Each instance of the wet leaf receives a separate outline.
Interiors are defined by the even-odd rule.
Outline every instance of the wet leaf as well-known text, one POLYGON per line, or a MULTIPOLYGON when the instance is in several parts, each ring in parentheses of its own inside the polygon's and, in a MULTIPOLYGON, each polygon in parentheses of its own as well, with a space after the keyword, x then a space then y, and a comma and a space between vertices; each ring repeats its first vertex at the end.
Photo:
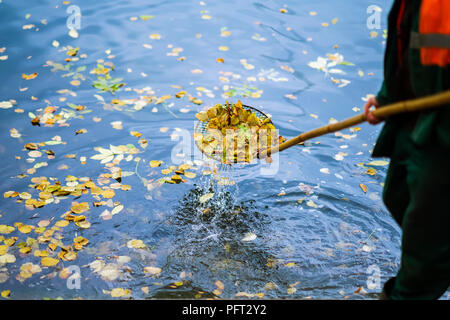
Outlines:
POLYGON ((86 220, 82 220, 82 221, 75 222, 75 224, 79 227, 83 229, 87 229, 90 228, 91 224, 86 220))
POLYGON ((150 163, 149 163, 152 168, 157 167, 159 167, 162 163, 162 161, 156 160, 151 160, 150 163))
POLYGON ((27 234, 31 232, 32 230, 31 226, 27 225, 22 225, 18 227, 18 230, 22 233, 27 234))
POLYGON ((72 206, 71 209, 72 212, 78 214, 80 214, 84 212, 90 210, 88 202, 81 202, 83 203, 78 203, 72 206))
POLYGON ((16 259, 14 255, 7 253, 5 254, 0 256, 0 264, 11 263, 17 262, 16 261, 16 259))
POLYGON ((127 242, 127 247, 130 248, 141 249, 146 247, 142 240, 134 239, 131 240, 127 242))
POLYGON ((131 290, 127 289, 119 288, 115 288, 111 290, 111 297, 125 297, 130 295, 131 294, 131 290))
POLYGON ((375 160, 373 161, 372 161, 366 164, 366 165, 373 166, 385 166, 389 164, 389 162, 384 160, 375 160))
POLYGON ((13 104, 9 101, 3 101, 1 102, 0 103, 0 109, 8 109, 13 107, 13 104))
POLYGON ((22 78, 26 80, 30 80, 36 78, 38 74, 37 72, 31 74, 27 74, 23 73, 22 76, 22 78))
POLYGON ((41 260, 41 262, 42 266, 47 267, 49 267, 57 265, 60 262, 58 261, 60 260, 49 257, 43 257, 41 260))
POLYGON ((161 273, 162 269, 158 267, 154 267, 150 266, 148 267, 144 267, 144 272, 149 274, 153 276, 155 275, 159 275, 161 273))
POLYGON ((102 196, 105 198, 109 199, 114 197, 115 195, 115 191, 111 189, 107 189, 102 192, 102 196))
POLYGON ((111 215, 113 215, 117 214, 122 211, 122 210, 124 207, 123 205, 119 205, 115 207, 114 207, 112 211, 111 210, 111 215))
POLYGON ((241 239, 241 241, 250 242, 250 241, 254 241, 257 237, 257 235, 251 232, 244 234, 244 238, 241 239))
POLYGON ((214 195, 214 193, 209 193, 202 195, 199 199, 199 201, 200 203, 204 203, 211 199, 214 195))
POLYGON ((219 280, 218 279, 215 283, 215 284, 219 290, 224 290, 224 284, 219 280))
POLYGON ((15 229, 14 227, 6 225, 0 225, 0 234, 8 234, 14 231, 15 229))
POLYGON ((10 297, 11 291, 9 290, 3 290, 0 295, 2 296, 0 297, 6 298, 10 297))

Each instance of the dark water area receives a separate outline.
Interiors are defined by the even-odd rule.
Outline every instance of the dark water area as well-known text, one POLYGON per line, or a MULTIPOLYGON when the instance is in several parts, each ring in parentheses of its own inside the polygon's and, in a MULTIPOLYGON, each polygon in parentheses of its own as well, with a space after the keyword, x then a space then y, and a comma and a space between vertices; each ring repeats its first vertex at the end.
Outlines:
POLYGON ((272 174, 261 174, 264 163, 223 167, 200 157, 192 142, 185 150, 181 142, 189 140, 194 130, 196 112, 225 100, 242 102, 270 114, 280 134, 288 138, 338 119, 342 120, 361 112, 367 94, 376 94, 381 84, 386 20, 392 1, 300 1, 152 1, 134 0, 112 1, 1 1, 0 72, 0 135, 1 187, 0 224, 0 291, 11 290, 10 299, 106 299, 199 298, 374 299, 381 288, 373 286, 374 279, 382 285, 400 266, 400 230, 382 203, 381 195, 388 159, 372 159, 370 154, 381 126, 364 125, 334 134, 330 134, 281 152, 272 174), (381 7, 381 28, 371 30, 367 26, 369 4, 381 7), (163 183, 182 164, 192 175, 181 175, 185 181, 179 184, 163 183), (80 28, 69 33, 69 26, 77 22, 68 8, 75 5, 81 12, 80 28), (78 235, 90 241, 77 250, 73 244, 78 235), (81 223, 65 219, 69 215, 86 217, 81 223), (89 208, 77 210, 77 204, 86 202, 89 208), (178 99, 175 95, 182 90, 187 93, 178 99), (107 73, 111 78, 99 81, 107 73), (79 283, 79 289, 67 284, 79 283))

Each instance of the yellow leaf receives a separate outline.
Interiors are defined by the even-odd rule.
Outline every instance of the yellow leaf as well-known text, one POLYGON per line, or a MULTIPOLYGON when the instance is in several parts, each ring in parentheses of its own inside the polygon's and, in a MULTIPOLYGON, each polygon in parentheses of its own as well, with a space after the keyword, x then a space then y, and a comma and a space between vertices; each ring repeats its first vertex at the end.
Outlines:
POLYGON ((64 227, 68 225, 69 223, 69 221, 65 220, 59 220, 61 221, 57 221, 55 224, 55 226, 60 227, 64 227))
POLYGON ((0 225, 0 233, 3 234, 8 234, 14 231, 15 229, 14 227, 5 225, 0 225))
POLYGON ((33 73, 28 75, 24 73, 22 74, 22 78, 26 80, 30 80, 36 78, 38 74, 37 72, 33 73))
POLYGON ((290 287, 287 289, 287 293, 289 294, 293 294, 298 290, 294 287, 290 287))
POLYGON ((214 196, 214 193, 208 193, 206 194, 201 196, 199 200, 200 203, 204 203, 209 200, 214 196))
POLYGON ((287 267, 294 267, 295 265, 295 263, 294 262, 290 262, 284 265, 287 267))
POLYGON ((1 296, 4 298, 6 298, 10 296, 10 290, 4 290, 1 292, 1 296))
POLYGON ((26 200, 31 198, 31 194, 27 192, 23 192, 19 194, 19 197, 22 199, 26 200))
POLYGON ((90 228, 91 224, 86 220, 82 220, 84 221, 79 221, 74 223, 79 227, 83 229, 87 229, 90 228))
POLYGON ((130 248, 135 248, 139 249, 144 248, 146 247, 142 240, 134 239, 127 242, 127 247, 130 248))
POLYGON ((142 136, 142 133, 135 131, 130 131, 130 133, 133 137, 134 136, 138 138, 142 136))
POLYGON ((159 34, 150 34, 149 38, 150 37, 152 39, 158 40, 161 39, 161 35, 159 34))
POLYGON ((215 284, 219 290, 224 290, 224 284, 219 280, 218 279, 215 283, 215 284))
POLYGON ((32 229, 31 226, 27 225, 22 225, 18 227, 18 230, 22 233, 26 234, 31 232, 32 229))
POLYGON ((29 253, 31 251, 31 247, 22 247, 24 248, 20 248, 19 252, 25 254, 29 253))
POLYGON ((196 177, 196 174, 195 173, 186 171, 185 174, 184 172, 185 177, 192 179, 196 177))
POLYGON ((46 267, 49 267, 57 265, 60 262, 58 261, 60 260, 49 257, 43 257, 41 260, 41 264, 46 267))
POLYGON ((158 267, 153 267, 149 266, 151 267, 144 267, 144 272, 149 274, 152 275, 157 275, 161 273, 162 269, 158 267))
POLYGON ((367 191, 367 186, 363 184, 358 185, 360 186, 360 187, 363 191, 365 194, 367 191))
POLYGON ((8 246, 6 245, 0 245, 0 256, 5 254, 8 250, 8 246))
POLYGON ((162 161, 156 160, 151 160, 150 162, 150 166, 153 167, 159 167, 162 163, 162 161))
POLYGON ((115 195, 115 191, 111 189, 106 189, 108 190, 104 190, 102 193, 102 196, 105 198, 113 198, 115 195))
POLYGON ((72 261, 76 259, 77 257, 77 252, 74 251, 70 251, 62 255, 63 260, 70 261, 72 261))
POLYGON ((222 291, 217 289, 215 289, 215 291, 214 289, 212 293, 216 295, 221 295, 222 293, 222 291))
POLYGON ((366 164, 366 165, 375 166, 385 166, 389 164, 389 162, 384 160, 375 160, 373 161, 372 161, 366 164))
POLYGON ((48 251, 44 250, 35 250, 33 253, 34 256, 39 257, 47 257, 48 255, 48 251))
POLYGON ((171 178, 171 180, 175 182, 175 183, 179 183, 183 181, 183 179, 178 175, 173 175, 171 178))
POLYGON ((128 295, 132 292, 128 289, 118 288, 114 288, 113 290, 112 288, 110 295, 113 297, 123 297, 128 295))
POLYGON ((84 202, 76 204, 71 207, 71 210, 73 213, 80 214, 88 210, 89 210, 89 206, 88 202, 84 202))

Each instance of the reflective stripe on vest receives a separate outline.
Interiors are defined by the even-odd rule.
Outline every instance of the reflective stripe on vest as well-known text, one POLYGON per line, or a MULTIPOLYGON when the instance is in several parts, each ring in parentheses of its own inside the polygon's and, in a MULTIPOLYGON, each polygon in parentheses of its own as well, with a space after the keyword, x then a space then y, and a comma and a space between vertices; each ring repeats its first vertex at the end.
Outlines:
POLYGON ((426 48, 443 48, 450 49, 450 35, 440 34, 421 34, 417 32, 411 32, 410 41, 410 47, 415 49, 426 48))
POLYGON ((421 4, 419 20, 419 32, 411 32, 410 44, 411 48, 415 48, 420 49, 421 64, 427 66, 437 66, 444 67, 450 64, 450 0, 422 0, 421 4))

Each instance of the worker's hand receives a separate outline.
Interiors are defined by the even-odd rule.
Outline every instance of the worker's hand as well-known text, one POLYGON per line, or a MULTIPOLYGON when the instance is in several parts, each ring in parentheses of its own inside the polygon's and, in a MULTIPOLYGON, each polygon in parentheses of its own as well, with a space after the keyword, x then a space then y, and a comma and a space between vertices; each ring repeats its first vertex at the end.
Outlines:
POLYGON ((379 105, 375 97, 370 97, 366 104, 364 106, 364 112, 366 116, 368 122, 373 125, 377 124, 383 121, 384 119, 377 117, 376 117, 371 113, 371 109, 372 107, 379 108, 379 105))

